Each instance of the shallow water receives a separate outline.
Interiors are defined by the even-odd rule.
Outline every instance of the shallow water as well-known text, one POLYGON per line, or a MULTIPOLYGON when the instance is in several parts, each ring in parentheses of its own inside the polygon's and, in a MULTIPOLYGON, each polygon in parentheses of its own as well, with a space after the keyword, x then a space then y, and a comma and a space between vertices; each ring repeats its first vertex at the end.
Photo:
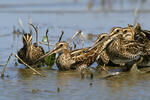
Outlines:
MULTIPOLYGON (((29 31, 28 21, 28 17, 31 17, 34 24, 39 26, 39 40, 41 41, 42 37, 45 36, 45 32, 48 27, 50 29, 49 36, 50 42, 54 44, 57 42, 62 30, 64 30, 65 33, 62 40, 68 40, 77 30, 81 29, 86 34, 90 33, 97 34, 104 32, 109 32, 112 27, 117 26, 125 27, 128 24, 134 24, 134 9, 138 8, 140 12, 138 13, 137 17, 137 21, 140 22, 144 29, 149 29, 150 27, 149 21, 150 15, 149 1, 144 1, 146 2, 140 4, 141 0, 122 0, 122 2, 118 0, 111 0, 117 2, 112 4, 106 3, 103 8, 99 1, 95 0, 93 8, 89 12, 87 7, 88 1, 86 0, 81 1, 77 0, 72 1, 70 0, 57 0, 53 1, 45 0, 27 0, 26 1, 14 0, 12 2, 9 0, 3 0, 0 5, 0 41, 1 45, 0 52, 0 64, 3 65, 6 63, 8 57, 11 52, 17 52, 22 46, 21 35, 17 36, 13 36, 13 27, 20 28, 18 24, 18 18, 22 19, 24 27, 27 32, 29 31), (105 10, 103 9, 109 5, 111 5, 110 9, 105 10)), ((149 74, 136 74, 124 73, 120 75, 110 78, 103 78, 108 74, 102 74, 94 73, 94 77, 92 80, 88 74, 85 79, 81 79, 81 76, 79 72, 70 71, 62 72, 55 70, 47 70, 43 69, 39 71, 47 77, 41 77, 32 73, 31 69, 23 69, 23 65, 14 66, 14 62, 15 58, 13 56, 7 67, 4 79, 0 79, 0 95, 1 93, 0 100, 19 100, 17 99, 28 100, 32 99, 41 100, 69 100, 92 100, 90 99, 99 100, 97 99, 106 100, 110 99, 115 100, 138 100, 149 99, 150 85, 150 79, 149 74)), ((96 38, 94 36, 92 40, 85 39, 85 47, 90 46, 96 38)), ((1 72, 4 66, 0 66, 0 70, 1 72)), ((48 50, 46 46, 42 45, 46 50, 48 50)), ((97 65, 95 63, 91 66, 95 67, 97 65)), ((76 46, 80 49, 81 44, 76 46)), ((57 69, 55 64, 52 68, 57 69)), ((34 35, 35 38, 35 32, 34 35)))

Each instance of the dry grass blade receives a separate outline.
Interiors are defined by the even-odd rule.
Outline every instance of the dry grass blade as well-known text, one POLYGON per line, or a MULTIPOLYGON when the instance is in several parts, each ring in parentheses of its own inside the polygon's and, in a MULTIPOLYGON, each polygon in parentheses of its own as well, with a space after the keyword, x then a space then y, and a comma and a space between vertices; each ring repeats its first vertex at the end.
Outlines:
POLYGON ((36 33, 36 43, 38 47, 38 27, 36 27, 32 24, 29 23, 34 29, 36 33))
POLYGON ((74 41, 73 43, 74 47, 74 49, 76 49, 76 45, 74 41))
POLYGON ((106 79, 114 77, 121 74, 121 72, 114 72, 110 74, 102 78, 102 79, 106 79))
POLYGON ((82 49, 84 46, 84 34, 82 33, 80 37, 81 37, 82 45, 82 49))
POLYGON ((32 20, 30 16, 28 18, 29 28, 31 35, 32 33, 32 28, 30 24, 32 24, 32 20))
POLYGON ((70 42, 79 34, 81 33, 77 32, 69 39, 69 43, 70 42))
POLYGON ((4 77, 4 75, 7 65, 11 58, 13 54, 12 52, 9 56, 7 61, 5 65, 1 74, 1 77, 4 77))
POLYGON ((134 11, 134 26, 137 22, 137 17, 138 13, 138 9, 137 7, 134 11))
POLYGON ((84 39, 85 37, 82 31, 80 30, 79 30, 69 39, 69 43, 77 36, 80 40, 81 38, 82 43, 82 47, 84 47, 84 39))
POLYGON ((50 52, 50 47, 49 43, 48 36, 49 29, 46 30, 46 36, 48 45, 48 49, 50 52))
POLYGON ((22 21, 19 17, 18 21, 19 25, 21 28, 23 33, 25 33, 25 32, 22 21))
POLYGON ((54 46, 56 44, 49 44, 44 42, 40 42, 38 43, 43 44, 49 46, 47 45, 51 46, 54 46))
POLYGON ((61 31, 61 36, 59 37, 59 41, 57 42, 60 42, 62 38, 63 34, 64 36, 64 31, 61 31))
POLYGON ((24 62, 18 55, 14 54, 13 54, 16 58, 20 60, 22 63, 28 67, 34 72, 39 75, 45 77, 44 75, 37 71, 33 68, 24 62))

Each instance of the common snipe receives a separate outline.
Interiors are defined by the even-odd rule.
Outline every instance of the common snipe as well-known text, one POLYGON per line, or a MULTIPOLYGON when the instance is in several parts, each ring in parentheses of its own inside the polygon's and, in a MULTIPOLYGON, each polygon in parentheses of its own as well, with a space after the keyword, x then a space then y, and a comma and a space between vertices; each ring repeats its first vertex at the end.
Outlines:
POLYGON ((137 26, 138 26, 135 30, 135 34, 134 39, 140 41, 140 42, 145 44, 143 53, 142 58, 143 56, 143 61, 139 64, 137 65, 141 67, 146 66, 150 66, 150 31, 146 30, 142 30, 140 25, 138 22, 137 26))
POLYGON ((123 29, 121 28, 116 28, 115 30, 111 30, 113 31, 109 34, 119 34, 117 33, 122 32, 122 35, 119 35, 117 39, 111 42, 111 43, 106 49, 106 53, 108 54, 111 61, 116 64, 123 64, 123 63, 128 65, 131 66, 140 59, 141 55, 142 55, 143 51, 144 44, 140 43, 139 41, 135 41, 130 38, 130 35, 126 34, 123 33, 123 29))
POLYGON ((60 42, 56 43, 56 44, 53 50, 50 52, 41 57, 37 60, 36 61, 36 62, 44 58, 45 57, 50 55, 54 53, 58 53, 59 54, 56 60, 56 63, 59 70, 67 70, 71 69, 75 70, 78 69, 76 70, 81 70, 88 67, 89 66, 94 63, 98 55, 97 50, 102 51, 106 48, 109 43, 110 42, 117 36, 119 35, 117 34, 116 34, 109 37, 103 38, 103 40, 98 44, 101 44, 101 48, 96 48, 96 46, 93 46, 93 47, 89 49, 90 48, 84 48, 78 49, 71 51, 69 51, 69 46, 67 42, 60 42))
MULTIPOLYGON (((106 50, 103 50, 101 53, 101 54, 96 61, 98 65, 102 65, 102 66, 109 63, 110 59, 109 61, 109 56, 107 55, 106 50)), ((108 34, 106 33, 102 33, 98 35, 97 39, 94 44, 95 45, 103 39, 103 38, 108 37, 108 34)))
MULTIPOLYGON (((34 62, 35 65, 33 65, 33 62, 43 55, 44 55, 44 50, 41 46, 37 46, 37 44, 36 43, 32 44, 32 35, 30 34, 23 34, 22 41, 23 39, 23 46, 18 52, 18 56, 26 63, 33 66, 34 67, 39 67, 43 64, 43 60, 42 60, 38 63, 35 64, 34 62)), ((23 63, 19 60, 18 61, 19 63, 23 63)))
MULTIPOLYGON (((101 69, 101 67, 106 66, 104 65, 111 66, 120 66, 116 64, 115 64, 110 60, 109 56, 106 51, 107 50, 103 50, 102 53, 101 52, 97 59, 98 66, 99 65, 101 65, 97 67, 101 69)), ((120 29, 120 27, 116 27, 112 28, 110 33, 112 34, 102 33, 101 35, 100 33, 95 43, 94 44, 94 45, 98 43, 100 41, 102 41, 100 40, 104 37, 110 36, 108 35, 113 35, 119 31, 118 29, 120 29), (112 32, 113 30, 113 34, 112 32)), ((98 45, 97 48, 101 48, 101 46, 99 47, 98 45)), ((121 31, 120 34, 122 34, 121 31)), ((119 33, 118 32, 118 34, 119 34, 119 33)), ((98 52, 99 54, 99 51, 98 52)))

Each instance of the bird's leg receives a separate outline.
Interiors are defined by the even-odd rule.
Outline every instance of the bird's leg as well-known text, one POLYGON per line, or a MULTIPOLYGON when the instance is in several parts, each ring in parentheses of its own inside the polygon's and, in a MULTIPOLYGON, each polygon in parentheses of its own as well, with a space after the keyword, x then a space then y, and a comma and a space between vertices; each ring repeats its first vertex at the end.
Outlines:
POLYGON ((142 57, 134 64, 133 64, 130 70, 130 72, 133 72, 131 73, 136 72, 140 72, 140 71, 137 67, 137 65, 141 63, 143 61, 143 57, 142 57))
POLYGON ((98 65, 97 70, 99 72, 100 72, 104 71, 108 73, 108 70, 106 69, 105 64, 101 65, 98 65))
POLYGON ((100 67, 106 72, 108 72, 108 70, 106 68, 105 63, 104 65, 100 67))
POLYGON ((90 67, 86 68, 88 67, 84 68, 82 68, 81 71, 81 79, 83 79, 89 75, 90 75, 90 78, 93 79, 93 75, 94 77, 93 72, 96 71, 92 68, 90 67))

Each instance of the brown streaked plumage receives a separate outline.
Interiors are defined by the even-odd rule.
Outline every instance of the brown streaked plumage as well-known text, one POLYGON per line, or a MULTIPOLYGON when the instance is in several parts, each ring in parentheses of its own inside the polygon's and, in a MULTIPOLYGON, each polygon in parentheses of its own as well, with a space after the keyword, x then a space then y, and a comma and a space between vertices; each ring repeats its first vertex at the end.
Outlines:
POLYGON ((134 39, 140 41, 142 44, 143 42, 145 46, 144 47, 143 56, 142 54, 143 60, 142 62, 137 65, 141 67, 148 66, 150 66, 150 31, 146 30, 142 30, 140 25, 139 22, 136 26, 138 27, 135 29, 135 34, 134 39))
MULTIPOLYGON (((108 64, 110 60, 109 61, 109 56, 107 55, 106 50, 103 50, 101 53, 101 57, 100 55, 96 61, 98 65, 103 65, 108 64)), ((95 45, 103 39, 103 38, 108 37, 108 34, 106 33, 103 33, 99 34, 96 40, 93 45, 95 45)))
MULTIPOLYGON (((33 66, 33 67, 40 67, 41 65, 42 63, 43 65, 43 60, 37 64, 35 64, 33 65, 33 62, 43 55, 44 55, 44 50, 41 46, 37 46, 36 43, 32 44, 32 35, 30 34, 23 34, 22 41, 23 39, 23 46, 18 52, 18 56, 26 63, 33 66)), ((20 62, 22 61, 18 60, 19 63, 22 63, 20 62)))
MULTIPOLYGON (((106 50, 102 51, 102 53, 100 54, 97 59, 97 63, 98 63, 98 65, 100 65, 99 67, 107 65, 107 66, 120 66, 114 63, 110 60, 109 55, 107 53, 106 50)), ((110 35, 110 36, 116 34, 118 32, 118 35, 121 32, 122 35, 122 32, 121 31, 120 32, 118 32, 120 29, 123 29, 121 27, 114 27, 111 29, 111 32, 110 32, 112 34, 103 33, 99 35, 96 41, 94 44, 98 43, 98 41, 100 41, 102 37, 104 37, 104 36, 109 36, 110 35), (112 31, 114 31, 112 32, 112 31)), ((98 52, 99 53, 99 51, 98 52)), ((99 48, 99 47, 98 48, 99 48)))
POLYGON ((143 52, 141 56, 142 62, 141 60, 136 62, 136 65, 140 67, 146 66, 150 66, 150 41, 149 39, 150 35, 150 31, 146 30, 142 30, 140 24, 138 23, 137 22, 136 26, 131 26, 133 25, 128 24, 128 27, 124 28, 122 28, 123 34, 124 34, 123 37, 125 40, 131 41, 135 41, 143 45, 144 45, 143 48, 143 52))
POLYGON ((59 70, 67 70, 72 69, 77 70, 75 69, 80 70, 81 70, 88 67, 95 62, 96 59, 98 55, 97 50, 102 51, 106 48, 109 43, 110 42, 114 39, 116 35, 111 36, 113 37, 108 37, 104 38, 101 42, 97 43, 102 47, 97 49, 95 45, 89 48, 84 48, 78 49, 71 51, 69 51, 69 47, 67 42, 60 42, 56 43, 56 44, 53 50, 50 52, 46 54, 37 60, 36 61, 36 62, 44 58, 45 57, 50 55, 54 53, 58 53, 59 54, 56 60, 57 68, 58 66, 59 70))
MULTIPOLYGON (((111 61, 116 64, 121 64, 123 63, 131 65, 135 63, 139 58, 140 60, 141 54, 142 56, 144 44, 139 43, 138 41, 130 40, 130 38, 124 38, 129 35, 123 34, 123 32, 122 28, 118 28, 119 31, 118 32, 122 32, 122 35, 121 35, 115 40, 111 42, 111 43, 106 50, 106 51, 109 56, 111 61)), ((117 34, 117 32, 118 31, 113 31, 109 34, 117 34)))
POLYGON ((133 28, 129 26, 128 27, 122 28, 123 36, 124 39, 130 41, 134 40, 134 37, 135 33, 133 28))

